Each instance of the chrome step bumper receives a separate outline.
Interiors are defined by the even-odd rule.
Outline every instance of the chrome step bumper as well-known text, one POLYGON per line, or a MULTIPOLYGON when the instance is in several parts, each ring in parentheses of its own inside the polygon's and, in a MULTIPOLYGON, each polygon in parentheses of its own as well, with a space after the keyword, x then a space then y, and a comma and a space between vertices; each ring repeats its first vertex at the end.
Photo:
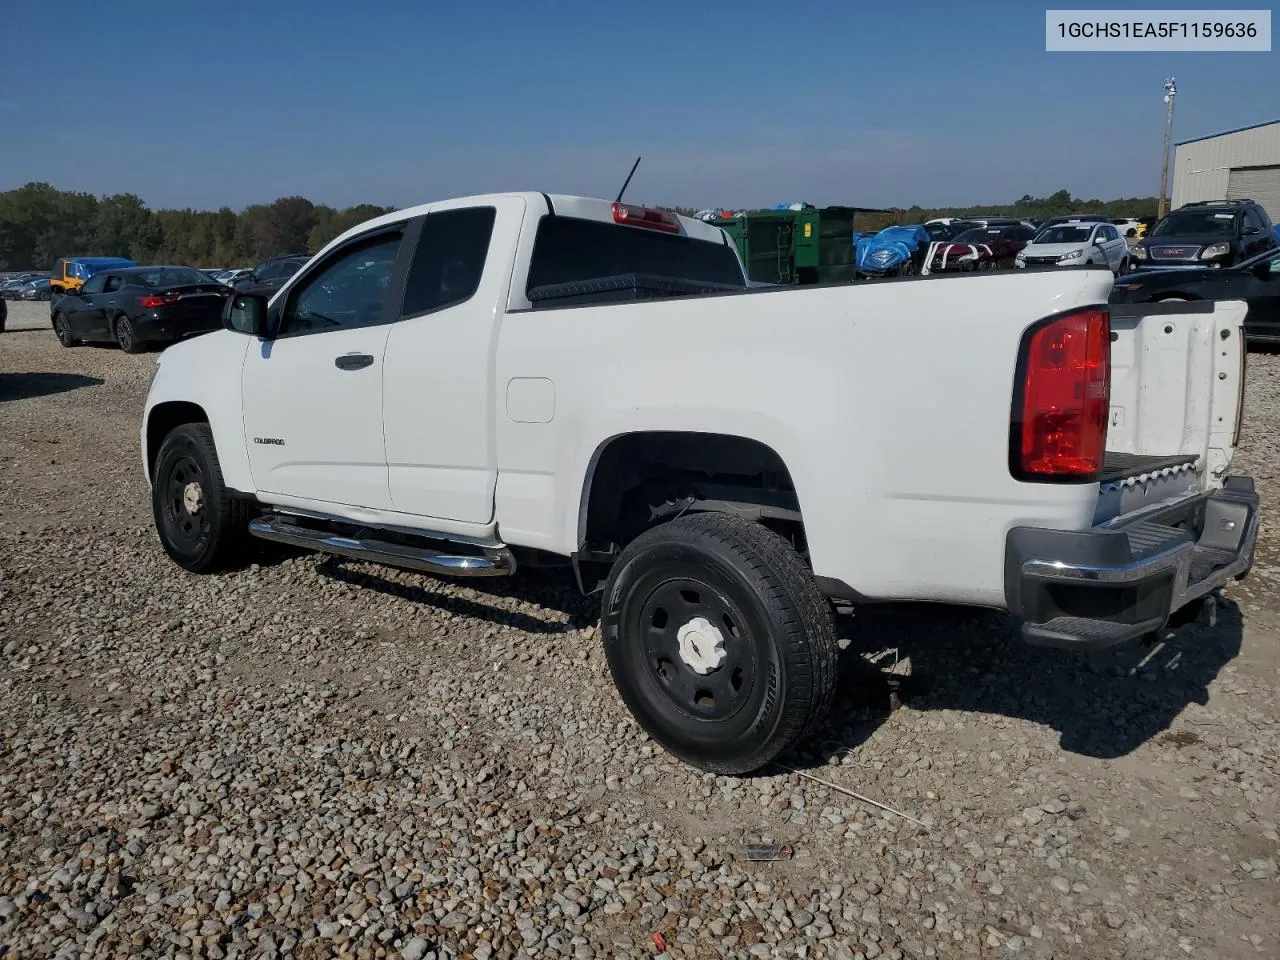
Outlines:
POLYGON ((1164 627, 1173 613, 1232 580, 1244 577, 1252 565, 1259 525, 1257 494, 1251 478, 1231 477, 1220 491, 1181 498, 1082 532, 1021 527, 1010 530, 1006 542, 1006 603, 1019 622, 1023 638, 1032 644, 1070 648, 1100 648, 1146 635, 1164 627))

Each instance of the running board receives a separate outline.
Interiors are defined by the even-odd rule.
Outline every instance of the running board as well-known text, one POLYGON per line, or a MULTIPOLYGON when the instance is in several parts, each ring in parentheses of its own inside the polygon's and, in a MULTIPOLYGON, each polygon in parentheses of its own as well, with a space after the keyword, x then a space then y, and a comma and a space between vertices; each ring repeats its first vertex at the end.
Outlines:
MULTIPOLYGON (((398 543, 371 537, 347 537, 328 530, 303 525, 277 515, 256 518, 250 522, 249 532, 256 537, 304 549, 336 555, 345 558, 440 575, 477 577, 510 575, 516 571, 516 560, 507 546, 495 542, 476 545, 479 554, 449 553, 424 546, 398 543)), ((375 528, 364 528, 358 532, 377 533, 375 528)))

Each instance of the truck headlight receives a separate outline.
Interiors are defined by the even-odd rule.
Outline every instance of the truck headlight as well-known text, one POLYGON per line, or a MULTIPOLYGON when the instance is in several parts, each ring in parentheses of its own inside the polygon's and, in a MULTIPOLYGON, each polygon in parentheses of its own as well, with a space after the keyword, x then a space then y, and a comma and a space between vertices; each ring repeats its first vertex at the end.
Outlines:
POLYGON ((1132 248, 1131 253, 1135 260, 1145 260, 1149 257, 1146 250, 1142 245, 1137 245, 1132 248))
POLYGON ((1083 249, 1075 249, 1077 250, 1070 251, 1064 254, 1059 257, 1059 262, 1068 261, 1079 259, 1083 256, 1083 249))
POLYGON ((1230 244, 1225 242, 1212 244, 1206 247, 1200 255, 1200 259, 1205 260, 1214 259, 1229 255, 1231 248, 1230 244))

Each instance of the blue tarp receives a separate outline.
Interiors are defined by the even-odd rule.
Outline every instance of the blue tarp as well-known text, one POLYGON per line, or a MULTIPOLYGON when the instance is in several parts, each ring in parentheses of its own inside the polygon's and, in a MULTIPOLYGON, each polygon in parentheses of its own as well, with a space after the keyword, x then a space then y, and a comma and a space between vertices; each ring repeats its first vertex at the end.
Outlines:
POLYGON ((928 233, 920 226, 888 226, 873 236, 863 236, 855 238, 855 258, 857 269, 864 271, 885 271, 896 268, 910 260, 915 253, 929 244, 928 233))
POLYGON ((125 258, 111 257, 79 257, 71 259, 68 265, 68 275, 84 280, 96 273, 106 269, 132 267, 137 266, 136 262, 125 258))

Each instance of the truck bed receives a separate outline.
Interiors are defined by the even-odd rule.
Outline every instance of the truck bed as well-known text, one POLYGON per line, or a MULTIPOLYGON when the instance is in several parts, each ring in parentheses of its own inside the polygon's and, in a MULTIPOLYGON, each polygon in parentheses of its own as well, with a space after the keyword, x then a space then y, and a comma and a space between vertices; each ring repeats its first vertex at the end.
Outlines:
POLYGON ((1192 464, 1199 458, 1195 454, 1149 455, 1107 451, 1104 456, 1103 470, 1098 480, 1103 483, 1115 482, 1171 468, 1192 464))

